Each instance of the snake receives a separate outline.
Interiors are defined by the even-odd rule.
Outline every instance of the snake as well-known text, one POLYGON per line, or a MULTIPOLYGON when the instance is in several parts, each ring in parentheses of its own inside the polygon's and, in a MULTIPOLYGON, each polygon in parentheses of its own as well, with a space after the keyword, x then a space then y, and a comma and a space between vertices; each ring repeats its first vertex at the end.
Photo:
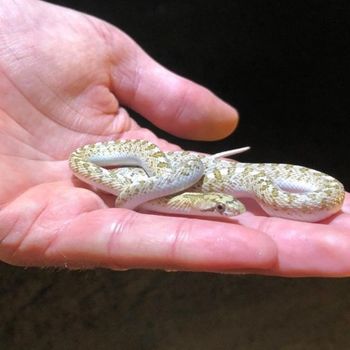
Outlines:
POLYGON ((317 222, 325 219, 340 211, 345 197, 344 186, 332 176, 313 169, 298 165, 274 163, 246 163, 234 161, 223 157, 240 152, 236 150, 209 155, 190 151, 163 151, 152 142, 145 140, 114 140, 85 145, 72 152, 69 158, 69 166, 76 177, 95 188, 116 196, 115 207, 174 215, 195 216, 205 216, 217 218, 237 216, 245 212, 246 208, 239 198, 253 198, 268 216, 308 222, 317 222))

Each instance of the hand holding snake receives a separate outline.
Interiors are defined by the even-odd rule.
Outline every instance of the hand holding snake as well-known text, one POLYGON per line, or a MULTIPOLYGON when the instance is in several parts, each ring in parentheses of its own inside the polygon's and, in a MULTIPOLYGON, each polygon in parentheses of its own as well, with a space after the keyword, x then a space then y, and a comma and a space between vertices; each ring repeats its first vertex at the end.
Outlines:
POLYGON ((106 194, 101 196, 73 177, 67 161, 73 151, 85 145, 119 139, 143 139, 157 145, 163 151, 179 151, 177 147, 156 138, 150 131, 140 128, 120 104, 135 110, 159 127, 179 136, 204 140, 213 140, 227 136, 235 127, 238 118, 235 110, 207 90, 168 71, 153 60, 129 37, 117 29, 97 19, 39 1, 16 2, 0 0, 1 45, 0 66, 1 113, 0 122, 0 209, 0 259, 10 264, 25 266, 103 267, 117 269, 140 268, 157 268, 198 271, 252 271, 265 274, 303 276, 311 275, 336 276, 350 274, 350 202, 347 194, 341 211, 317 224, 252 214, 250 208, 231 223, 138 213, 132 210, 114 207, 115 196, 106 194))

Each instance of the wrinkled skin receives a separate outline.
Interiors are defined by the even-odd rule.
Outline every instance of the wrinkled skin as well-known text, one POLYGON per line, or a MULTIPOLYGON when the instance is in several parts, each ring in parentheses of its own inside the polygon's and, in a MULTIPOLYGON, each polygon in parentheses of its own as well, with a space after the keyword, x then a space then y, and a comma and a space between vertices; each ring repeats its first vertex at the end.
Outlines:
POLYGON ((136 124, 121 105, 130 107, 158 126, 178 136, 204 140, 212 140, 224 137, 233 131, 237 122, 237 112, 207 90, 168 71, 153 60, 128 36, 116 28, 92 17, 35 0, 20 1, 0 0, 0 259, 10 264, 25 266, 61 266, 72 268, 104 267, 114 269, 124 269, 140 267, 198 271, 247 272, 291 276, 337 276, 350 275, 350 201, 347 195, 342 212, 323 223, 311 224, 266 217, 248 212, 229 223, 186 218, 149 215, 111 207, 112 198, 94 192, 73 177, 66 160, 72 150, 84 144, 119 138, 144 138, 156 143, 165 150, 177 149, 136 124))

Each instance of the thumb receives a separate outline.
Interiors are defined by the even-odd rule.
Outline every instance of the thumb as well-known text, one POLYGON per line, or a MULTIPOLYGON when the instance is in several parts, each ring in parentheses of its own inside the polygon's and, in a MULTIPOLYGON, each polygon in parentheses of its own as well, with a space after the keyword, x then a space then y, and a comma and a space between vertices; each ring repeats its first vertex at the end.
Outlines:
POLYGON ((135 43, 131 41, 125 47, 122 59, 118 53, 119 59, 112 72, 112 87, 115 94, 121 103, 142 115, 158 127, 170 133, 183 138, 199 140, 217 140, 227 136, 237 127, 238 117, 237 111, 205 88, 171 72, 160 65, 150 57, 135 43))

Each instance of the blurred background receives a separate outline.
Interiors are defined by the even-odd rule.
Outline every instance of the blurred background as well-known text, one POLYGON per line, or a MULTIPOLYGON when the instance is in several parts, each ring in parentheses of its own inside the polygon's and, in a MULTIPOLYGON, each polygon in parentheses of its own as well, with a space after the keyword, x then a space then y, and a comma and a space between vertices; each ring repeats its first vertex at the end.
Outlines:
MULTIPOLYGON (((170 69, 207 87, 239 110, 241 118, 237 131, 225 140, 214 142, 197 142, 179 139, 159 130, 134 113, 139 123, 152 129, 156 134, 188 149, 212 153, 249 144, 253 149, 237 158, 242 161, 294 163, 318 169, 337 177, 350 190, 349 155, 349 96, 350 28, 349 24, 350 6, 348 1, 232 1, 173 1, 169 0, 125 1, 64 0, 51 2, 94 15, 114 24, 134 38, 151 56, 170 69)), ((233 276, 198 273, 170 273, 155 271, 112 272, 103 270, 74 272, 15 268, 2 265, 0 291, 0 349, 223 349, 350 349, 350 299, 348 295, 349 279, 289 279, 253 276, 233 276)))

